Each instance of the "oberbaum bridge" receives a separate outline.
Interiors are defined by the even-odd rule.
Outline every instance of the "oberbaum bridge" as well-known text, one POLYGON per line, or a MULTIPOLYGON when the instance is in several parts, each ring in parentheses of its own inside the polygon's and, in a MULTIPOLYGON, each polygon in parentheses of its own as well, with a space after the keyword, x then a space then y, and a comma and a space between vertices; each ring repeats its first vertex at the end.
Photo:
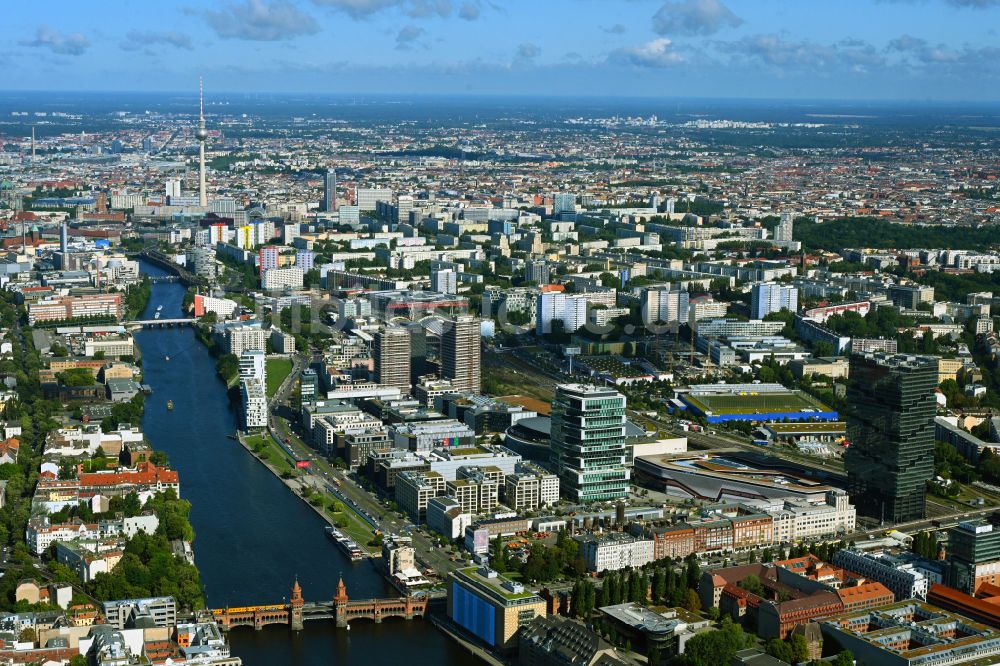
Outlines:
POLYGON ((203 610, 224 630, 245 626, 260 630, 267 625, 278 624, 288 625, 293 631, 301 631, 306 620, 334 620, 337 627, 347 627, 353 620, 371 620, 378 624, 385 618, 400 618, 408 620, 425 615, 429 598, 410 596, 388 599, 349 600, 342 576, 338 583, 336 593, 331 602, 305 602, 297 579, 293 585, 289 602, 280 604, 203 610))

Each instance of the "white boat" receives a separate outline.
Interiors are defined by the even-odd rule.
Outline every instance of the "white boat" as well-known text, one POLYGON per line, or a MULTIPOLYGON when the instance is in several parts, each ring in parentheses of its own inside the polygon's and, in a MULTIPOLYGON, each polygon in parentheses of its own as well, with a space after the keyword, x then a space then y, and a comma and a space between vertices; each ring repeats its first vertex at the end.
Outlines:
POLYGON ((331 526, 327 526, 325 530, 328 536, 349 556, 352 561, 357 561, 364 558, 363 552, 358 546, 354 540, 339 530, 331 526))
POLYGON ((162 304, 158 306, 156 311, 159 312, 163 309, 163 305, 162 304))

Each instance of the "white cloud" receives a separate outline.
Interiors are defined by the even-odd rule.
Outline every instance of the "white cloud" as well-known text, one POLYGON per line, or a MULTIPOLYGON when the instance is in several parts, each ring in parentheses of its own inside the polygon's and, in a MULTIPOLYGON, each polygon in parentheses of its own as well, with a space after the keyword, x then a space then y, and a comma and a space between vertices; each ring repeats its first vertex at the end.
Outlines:
POLYGON ((737 27, 744 22, 719 0, 678 0, 664 3, 653 17, 653 30, 660 35, 706 35, 713 34, 727 27, 737 27))
MULTIPOLYGON (((344 13, 355 19, 365 19, 384 11, 391 10, 400 11, 414 19, 439 17, 444 18, 456 14, 455 8, 456 0, 311 0, 314 4, 327 7, 344 13)), ((457 17, 471 21, 479 18, 482 10, 483 0, 464 0, 458 8, 457 17)))
POLYGON ((154 45, 161 45, 188 50, 193 48, 191 38, 183 33, 173 32, 133 31, 126 34, 120 46, 125 51, 138 51, 154 45))
POLYGON ((659 38, 644 44, 615 51, 609 59, 613 61, 626 63, 642 67, 662 68, 676 65, 684 61, 683 56, 675 49, 672 41, 667 38, 659 38))
POLYGON ((406 25, 397 33, 396 40, 396 48, 402 50, 407 50, 411 48, 418 39, 424 35, 424 29, 413 25, 406 25))
POLYGON ((90 46, 89 40, 82 33, 64 33, 45 27, 39 27, 36 32, 35 38, 30 40, 22 40, 18 42, 23 46, 48 49, 54 53, 62 55, 82 55, 90 46))
POLYGON ((280 41, 300 36, 318 33, 319 28, 312 16, 302 11, 288 0, 245 0, 224 5, 218 10, 190 10, 189 13, 200 14, 220 38, 254 41, 280 41))

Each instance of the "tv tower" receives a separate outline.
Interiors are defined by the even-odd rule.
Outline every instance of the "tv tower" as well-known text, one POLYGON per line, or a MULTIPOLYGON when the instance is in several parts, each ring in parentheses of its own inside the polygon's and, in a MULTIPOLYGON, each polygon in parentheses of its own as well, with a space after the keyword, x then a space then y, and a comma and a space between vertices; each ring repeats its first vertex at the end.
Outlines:
POLYGON ((199 205, 203 207, 207 207, 206 177, 205 168, 205 145, 208 135, 206 128, 203 107, 203 83, 201 78, 199 78, 199 124, 197 129, 195 135, 199 143, 199 205))

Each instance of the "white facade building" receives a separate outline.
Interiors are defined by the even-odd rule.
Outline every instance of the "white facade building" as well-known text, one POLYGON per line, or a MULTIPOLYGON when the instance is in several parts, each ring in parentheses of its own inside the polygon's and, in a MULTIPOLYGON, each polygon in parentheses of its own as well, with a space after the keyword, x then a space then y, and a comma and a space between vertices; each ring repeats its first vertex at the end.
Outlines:
POLYGON ((784 309, 792 313, 797 312, 798 300, 798 290, 795 286, 773 283, 762 283, 753 285, 751 295, 751 319, 763 319, 767 314, 779 312, 784 309))
POLYGON ((268 427, 268 405, 263 384, 257 380, 244 378, 240 380, 242 411, 243 430, 268 427))
POLYGON ((599 572, 610 570, 616 571, 629 567, 637 568, 652 562, 654 558, 654 544, 653 540, 637 538, 623 533, 608 533, 603 535, 587 535, 576 537, 580 544, 580 550, 588 571, 599 572))
POLYGON ((286 268, 274 268, 263 271, 261 280, 263 289, 268 290, 297 289, 302 289, 304 284, 304 273, 301 267, 288 267, 286 268))
POLYGON ((561 321, 563 325, 563 332, 568 333, 574 332, 586 324, 587 310, 587 300, 585 295, 569 295, 557 292, 549 292, 540 294, 536 302, 536 334, 541 335, 552 332, 553 321, 561 321))
POLYGON ((472 515, 462 511, 461 504, 456 499, 444 496, 429 499, 426 509, 426 517, 428 528, 452 540, 462 538, 467 527, 471 525, 472 515))
POLYGON ((450 269, 442 269, 431 273, 431 290, 437 292, 445 294, 453 294, 457 293, 457 275, 455 271, 450 269))
POLYGON ((242 379, 256 379, 262 386, 266 386, 266 359, 264 351, 260 350, 245 350, 241 355, 239 359, 239 377, 242 379))

